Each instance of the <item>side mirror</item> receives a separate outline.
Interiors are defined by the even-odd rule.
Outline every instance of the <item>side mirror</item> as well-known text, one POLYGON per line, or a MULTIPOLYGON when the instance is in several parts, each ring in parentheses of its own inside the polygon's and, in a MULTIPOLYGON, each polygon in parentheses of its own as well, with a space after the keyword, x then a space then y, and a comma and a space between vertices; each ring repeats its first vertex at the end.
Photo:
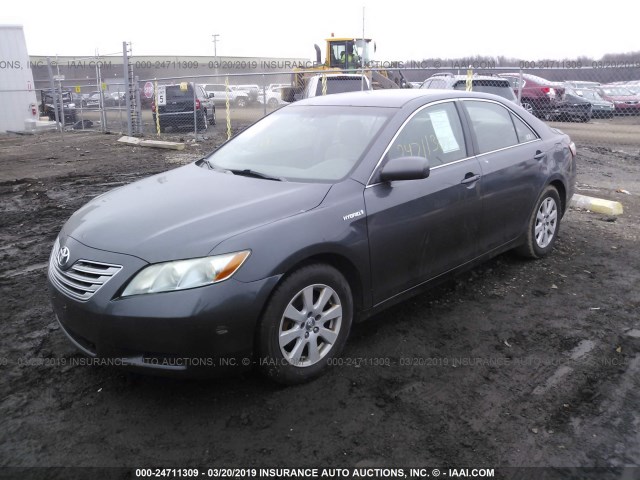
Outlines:
POLYGON ((408 180, 415 180, 427 178, 431 172, 427 158, 413 156, 407 157, 399 157, 388 160, 380 173, 380 181, 385 182, 408 180))

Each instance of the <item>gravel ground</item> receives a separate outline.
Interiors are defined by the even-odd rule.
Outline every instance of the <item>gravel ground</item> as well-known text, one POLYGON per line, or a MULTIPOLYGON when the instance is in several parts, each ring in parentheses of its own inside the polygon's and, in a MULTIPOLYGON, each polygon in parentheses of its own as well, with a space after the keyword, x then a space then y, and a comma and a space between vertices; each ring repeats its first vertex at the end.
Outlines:
POLYGON ((606 138, 611 122, 574 126, 579 152, 579 192, 621 201, 626 212, 618 218, 572 209, 565 217, 554 253, 541 261, 523 261, 509 252, 423 295, 406 302, 354 327, 340 364, 311 384, 287 388, 274 386, 253 373, 235 379, 177 380, 140 376, 105 367, 79 365, 81 359, 59 329, 48 301, 45 283, 48 254, 62 223, 82 204, 106 190, 192 161, 224 140, 220 126, 195 145, 186 132, 187 148, 181 152, 118 145, 115 135, 88 133, 0 136, 0 290, 2 299, 0 340, 0 467, 66 466, 287 467, 301 466, 354 467, 615 467, 640 465, 640 270, 640 152, 640 136, 615 144, 590 144, 586 128, 606 138))

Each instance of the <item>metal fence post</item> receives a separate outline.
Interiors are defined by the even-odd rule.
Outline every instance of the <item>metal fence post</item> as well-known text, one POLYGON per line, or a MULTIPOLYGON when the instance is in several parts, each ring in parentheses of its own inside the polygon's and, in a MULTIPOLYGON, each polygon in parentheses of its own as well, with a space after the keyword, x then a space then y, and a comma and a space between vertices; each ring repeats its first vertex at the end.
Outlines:
POLYGON ((52 99, 54 103, 54 113, 57 127, 62 135, 63 131, 59 120, 58 103, 58 99, 55 91, 55 87, 51 65, 50 59, 51 58, 47 57, 47 64, 49 76, 49 80, 51 92, 52 99))
POLYGON ((127 132, 128 136, 132 136, 133 132, 133 128, 131 102, 131 86, 129 82, 129 67, 127 46, 127 42, 123 42, 123 69, 125 86, 126 98, 125 100, 127 112, 127 132))
POLYGON ((142 113, 140 95, 139 81, 139 77, 135 75, 134 79, 134 83, 136 99, 135 105, 136 111, 136 117, 135 128, 134 130, 136 134, 143 134, 142 121, 142 113))
POLYGON ((265 82, 266 81, 264 73, 262 75, 262 80, 263 88, 262 86, 263 100, 263 115, 266 116, 267 112, 266 87, 265 82))
POLYGON ((193 85, 193 101, 194 121, 194 137, 197 142, 197 115, 196 102, 197 98, 196 91, 196 86, 195 79, 192 85, 193 85))

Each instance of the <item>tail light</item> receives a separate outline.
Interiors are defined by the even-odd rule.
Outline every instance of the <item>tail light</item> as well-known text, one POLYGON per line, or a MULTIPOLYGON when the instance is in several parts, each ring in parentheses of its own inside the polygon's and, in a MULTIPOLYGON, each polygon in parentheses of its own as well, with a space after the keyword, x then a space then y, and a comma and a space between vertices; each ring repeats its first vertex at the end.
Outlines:
POLYGON ((151 106, 152 112, 155 113, 156 111, 156 107, 155 103, 152 103, 151 106))
POLYGON ((200 101, 199 99, 196 99, 196 104, 195 102, 196 108, 196 110, 199 110, 201 106, 200 101))

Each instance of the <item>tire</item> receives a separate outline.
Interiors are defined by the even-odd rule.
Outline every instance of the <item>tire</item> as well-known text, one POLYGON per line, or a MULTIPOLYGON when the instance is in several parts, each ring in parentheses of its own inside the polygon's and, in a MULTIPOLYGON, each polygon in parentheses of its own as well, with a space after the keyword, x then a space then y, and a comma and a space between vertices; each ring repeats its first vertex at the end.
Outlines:
POLYGON ((270 108, 274 108, 274 109, 278 107, 278 100, 274 98, 272 98, 268 100, 268 105, 270 108))
POLYGON ((558 235, 560 227, 560 222, 562 215, 562 206, 558 192, 553 186, 548 186, 542 193, 537 201, 527 224, 526 242, 515 251, 524 257, 537 259, 544 257, 552 250, 558 235))
POLYGON ((291 385, 306 382, 320 375, 343 349, 350 331, 353 315, 353 301, 350 286, 342 274, 334 268, 325 264, 312 264, 293 272, 276 288, 266 308, 260 323, 257 341, 260 367, 264 375, 279 383, 291 385))
POLYGON ((522 100, 521 105, 527 112, 535 116, 533 106, 529 100, 522 100))
POLYGON ((206 131, 208 128, 208 123, 207 112, 203 110, 201 118, 196 118, 197 124, 197 130, 202 131, 206 131))
POLYGON ((213 126, 217 125, 216 124, 216 111, 214 106, 211 118, 211 120, 210 124, 213 126))
POLYGON ((240 97, 236 99, 236 105, 240 108, 245 108, 248 104, 248 99, 245 97, 240 97))

